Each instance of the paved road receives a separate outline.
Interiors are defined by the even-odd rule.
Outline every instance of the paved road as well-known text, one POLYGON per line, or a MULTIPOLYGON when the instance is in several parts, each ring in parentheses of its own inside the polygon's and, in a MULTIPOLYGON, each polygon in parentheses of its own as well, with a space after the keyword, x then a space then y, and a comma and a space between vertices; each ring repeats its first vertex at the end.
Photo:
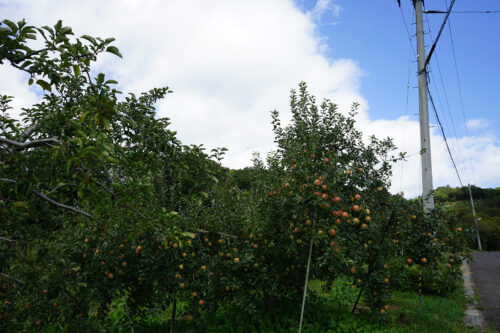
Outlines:
POLYGON ((474 284, 478 291, 481 298, 479 302, 482 308, 484 308, 483 313, 484 319, 491 325, 496 326, 500 330, 500 252, 480 252, 473 254, 474 261, 470 263, 474 284))

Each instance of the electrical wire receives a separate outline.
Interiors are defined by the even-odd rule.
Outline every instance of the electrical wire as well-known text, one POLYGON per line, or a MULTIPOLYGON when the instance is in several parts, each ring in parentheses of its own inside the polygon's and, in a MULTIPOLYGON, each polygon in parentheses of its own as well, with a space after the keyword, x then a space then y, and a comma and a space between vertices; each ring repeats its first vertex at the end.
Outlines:
MULTIPOLYGON (((452 21, 448 20, 448 26, 450 35, 450 39, 451 43, 455 69, 458 87, 460 102, 461 108, 464 124, 466 137, 469 137, 467 123, 465 113, 465 109, 463 100, 463 96, 461 86, 457 62, 455 49, 452 30, 451 26, 451 22, 452 21)), ((471 182, 474 183, 472 178, 474 174, 473 171, 472 158, 470 148, 467 144, 467 148, 469 155, 469 164, 470 168, 469 183, 471 182)), ((446 5, 449 3, 445 0, 446 5)))
MULTIPOLYGON (((410 81, 411 67, 411 48, 410 48, 408 64, 408 74, 407 79, 406 96, 405 115, 404 119, 403 134, 403 139, 402 150, 404 153, 405 147, 406 134, 407 116, 408 112, 409 96, 410 81)), ((400 188, 399 192, 401 193, 402 191, 403 185, 404 165, 405 161, 401 161, 401 171, 400 188)))
MULTIPOLYGON (((453 130, 454 137, 458 139, 458 137, 451 110, 445 86, 437 53, 434 56, 434 60, 437 65, 439 77, 444 97, 448 112, 449 118, 451 123, 451 127, 453 130)), ((458 143, 455 141, 454 150, 460 162, 465 164, 465 160, 466 160, 458 143)), ((430 37, 432 42, 434 43, 433 35, 432 33, 427 14, 426 13, 427 24, 430 37)), ((442 110, 445 110, 441 102, 441 99, 439 95, 439 91, 437 88, 437 100, 440 105, 442 110)), ((444 117, 444 121, 447 129, 449 126, 446 117, 444 117)), ((432 74, 432 71, 431 70, 427 71, 430 78, 432 74)), ((432 80, 428 80, 429 87, 432 80)), ((445 127, 442 127, 442 130, 445 131, 445 127)))
POLYGON ((441 132, 446 145, 447 149, 458 178, 460 184, 463 189, 463 184, 459 173, 454 159, 452 154, 445 134, 444 129, 439 118, 435 104, 431 94, 430 89, 427 89, 428 91, 429 98, 435 114, 436 118, 441 129, 441 132))
MULTIPOLYGON (((476 13, 474 14, 482 13, 487 14, 496 13, 500 13, 500 10, 494 10, 480 11, 476 11, 470 10, 472 11, 452 11, 451 14, 455 14, 456 13, 460 14, 465 13, 476 13)), ((431 10, 427 10, 423 12, 426 14, 444 14, 448 13, 445 11, 431 10)))

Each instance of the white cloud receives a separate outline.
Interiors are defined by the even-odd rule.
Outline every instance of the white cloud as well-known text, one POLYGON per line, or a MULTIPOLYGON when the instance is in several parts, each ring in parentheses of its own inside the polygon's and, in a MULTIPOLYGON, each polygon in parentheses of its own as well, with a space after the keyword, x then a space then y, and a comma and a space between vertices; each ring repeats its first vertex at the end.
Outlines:
POLYGON ((466 125, 467 128, 474 131, 474 130, 478 130, 485 129, 489 127, 490 123, 491 122, 486 119, 482 118, 478 118, 474 119, 471 119, 467 120, 466 125))
POLYGON ((321 22, 322 17, 324 14, 328 14, 335 19, 339 17, 342 11, 342 7, 338 4, 334 4, 332 0, 317 0, 315 6, 306 14, 310 16, 310 18, 317 22, 321 22))
MULTIPOLYGON (((274 146, 269 110, 278 109, 285 120, 289 119, 288 102, 289 90, 303 80, 308 82, 311 92, 319 98, 331 98, 345 112, 355 100, 361 104, 359 122, 361 129, 380 137, 393 136, 397 145, 413 155, 419 151, 419 124, 404 117, 394 120, 371 120, 368 113, 368 103, 359 92, 363 71, 353 59, 328 59, 324 54, 326 40, 318 35, 317 26, 322 15, 339 16, 341 8, 331 1, 319 0, 312 12, 303 12, 290 0, 254 0, 168 1, 152 0, 144 1, 122 0, 97 1, 42 0, 34 2, 26 0, 12 1, 0 0, 3 16, 15 20, 25 17, 30 25, 52 25, 60 18, 78 35, 87 34, 104 37, 115 36, 124 60, 108 55, 99 61, 97 68, 120 82, 122 91, 138 93, 154 87, 168 85, 174 92, 158 104, 158 115, 171 118, 173 129, 178 131, 180 139, 187 144, 203 144, 208 148, 223 146, 229 148, 224 164, 233 168, 249 165, 252 151, 260 151, 263 157, 274 146)), ((493 171, 500 161, 500 149, 494 136, 450 139, 452 148, 459 151, 468 145, 475 162, 475 180, 479 186, 492 186, 500 182, 500 175, 493 171)), ((393 191, 398 193, 401 189, 411 197, 420 193, 420 175, 419 155, 409 157, 403 168, 399 164, 394 167, 393 191)), ((435 185, 458 185, 443 142, 438 132, 432 131, 432 147, 435 185)), ((16 107, 32 105, 37 96, 26 88, 24 76, 2 66, 0 70, 0 93, 7 93, 17 97, 16 107)), ((460 161, 459 169, 469 165, 460 161)))

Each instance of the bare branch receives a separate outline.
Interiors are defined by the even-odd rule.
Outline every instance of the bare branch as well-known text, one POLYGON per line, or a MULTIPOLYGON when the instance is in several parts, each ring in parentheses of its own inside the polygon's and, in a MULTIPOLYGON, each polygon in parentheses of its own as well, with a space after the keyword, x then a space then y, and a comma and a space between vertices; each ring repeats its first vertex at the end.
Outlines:
POLYGON ((29 260, 29 259, 24 256, 17 247, 14 243, 15 242, 9 242, 9 245, 14 249, 18 256, 22 258, 34 271, 39 272, 39 271, 29 260))
MULTIPOLYGON (((87 217, 92 218, 92 214, 91 216, 90 214, 73 207, 60 203, 37 191, 38 190, 33 190, 34 193, 39 197, 47 201, 53 205, 58 207, 61 208, 83 215, 87 217)), ((1 181, 12 183, 15 184, 16 182, 15 180, 0 178, 0 182, 1 181)))
POLYGON ((36 125, 37 124, 33 123, 25 129, 23 133, 21 135, 21 142, 23 142, 24 143, 34 131, 36 127, 36 125))
POLYGON ((23 243, 28 244, 38 244, 36 243, 27 241, 15 240, 2 237, 0 237, 0 240, 5 241, 10 243, 11 242, 23 243))
POLYGON ((64 184, 60 184, 53 189, 49 192, 47 193, 50 194, 56 191, 60 188, 66 186, 77 186, 76 184, 72 184, 62 183, 64 184))
POLYGON ((62 204, 54 200, 39 192, 35 190, 33 190, 34 193, 41 198, 58 207, 75 212, 76 213, 83 215, 87 217, 92 218, 92 214, 91 216, 90 214, 73 207, 62 204))
POLYGON ((211 233, 219 235, 225 237, 231 238, 238 239, 238 237, 234 235, 224 233, 220 232, 212 232, 207 230, 201 229, 197 229, 196 232, 199 233, 207 234, 211 233))
POLYGON ((10 276, 4 273, 0 272, 0 276, 5 278, 10 279, 22 284, 25 284, 25 282, 16 278, 10 276))
POLYGON ((131 210, 137 214, 144 219, 145 219, 148 224, 152 227, 155 232, 159 232, 160 230, 153 225, 148 217, 136 209, 128 205, 121 203, 119 203, 118 206, 126 208, 131 210))
POLYGON ((21 149, 25 149, 33 147, 36 147, 52 143, 60 145, 63 143, 56 138, 51 138, 36 140, 25 142, 20 142, 11 140, 6 138, 0 137, 0 142, 2 142, 16 147, 21 149))

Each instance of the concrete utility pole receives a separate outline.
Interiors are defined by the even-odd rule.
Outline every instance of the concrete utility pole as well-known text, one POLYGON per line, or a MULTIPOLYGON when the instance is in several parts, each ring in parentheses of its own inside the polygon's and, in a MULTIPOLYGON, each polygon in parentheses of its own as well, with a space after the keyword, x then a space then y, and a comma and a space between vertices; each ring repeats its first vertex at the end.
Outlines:
POLYGON ((416 27, 418 67, 419 104, 420 128, 421 150, 422 179, 424 210, 427 211, 434 209, 434 197, 432 193, 433 188, 432 175, 431 150, 430 143, 429 121, 428 110, 428 95, 426 61, 424 41, 423 18, 423 0, 413 0, 416 13, 416 27))

